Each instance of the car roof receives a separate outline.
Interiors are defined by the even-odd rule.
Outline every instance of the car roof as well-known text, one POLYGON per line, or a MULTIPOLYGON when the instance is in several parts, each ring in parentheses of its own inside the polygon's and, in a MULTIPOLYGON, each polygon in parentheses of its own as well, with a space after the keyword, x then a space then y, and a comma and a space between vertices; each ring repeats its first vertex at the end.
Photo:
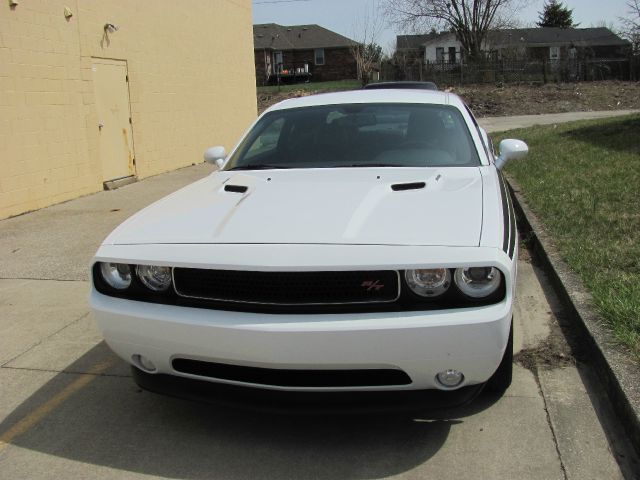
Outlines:
POLYGON ((270 111, 315 106, 356 103, 400 103, 423 104, 452 105, 464 111, 464 104, 458 96, 447 92, 419 89, 373 89, 371 90, 356 90, 318 94, 306 96, 285 100, 274 105, 266 111, 270 111))
POLYGON ((373 89, 410 89, 433 90, 438 90, 437 86, 434 82, 428 81, 394 81, 392 82, 385 82, 371 83, 364 86, 364 89, 372 90, 373 89))

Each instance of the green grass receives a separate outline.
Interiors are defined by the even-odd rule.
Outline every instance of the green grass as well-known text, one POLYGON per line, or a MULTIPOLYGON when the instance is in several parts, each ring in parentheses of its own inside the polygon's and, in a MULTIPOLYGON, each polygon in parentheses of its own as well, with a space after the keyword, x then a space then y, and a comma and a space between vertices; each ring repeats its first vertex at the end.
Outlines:
POLYGON ((361 88, 361 84, 359 80, 342 80, 338 81, 318 82, 291 84, 292 85, 270 86, 257 87, 257 93, 274 93, 279 91, 283 92, 294 91, 306 91, 318 93, 336 91, 349 90, 361 88))
POLYGON ((528 203, 552 235, 563 257, 592 293, 597 310, 616 337, 640 357, 640 114, 604 120, 578 122, 510 131, 494 136, 496 141, 506 138, 520 138, 529 144, 530 154, 524 160, 511 162, 506 168, 507 174, 517 180, 528 203))

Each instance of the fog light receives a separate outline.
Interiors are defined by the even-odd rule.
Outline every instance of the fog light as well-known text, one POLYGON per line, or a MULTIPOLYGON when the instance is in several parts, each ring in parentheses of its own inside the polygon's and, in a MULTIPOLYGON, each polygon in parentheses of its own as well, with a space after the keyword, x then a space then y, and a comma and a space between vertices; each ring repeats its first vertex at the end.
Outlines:
POLYGON ((155 365, 151 360, 144 356, 137 354, 133 354, 132 359, 133 363, 139 368, 147 372, 151 373, 156 371, 157 369, 155 365))
POLYGON ((464 375, 460 372, 456 370, 452 369, 440 372, 436 375, 436 379, 438 383, 442 386, 446 388, 452 388, 457 386, 461 384, 464 379, 464 375))

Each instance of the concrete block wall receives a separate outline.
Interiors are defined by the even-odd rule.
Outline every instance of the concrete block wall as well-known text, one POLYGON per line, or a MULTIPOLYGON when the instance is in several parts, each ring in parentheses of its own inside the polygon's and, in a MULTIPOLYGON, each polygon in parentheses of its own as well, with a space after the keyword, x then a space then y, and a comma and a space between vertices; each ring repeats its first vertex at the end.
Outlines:
POLYGON ((98 124, 91 67, 93 57, 127 60, 137 177, 142 178, 202 161, 202 152, 209 146, 221 144, 230 149, 256 115, 255 81, 251 2, 247 0, 183 0, 179 2, 116 0, 23 0, 14 8, 6 2, 0 5, 0 219, 101 190, 103 178, 98 146, 98 124), (104 23, 113 23, 119 27, 118 31, 105 35, 104 23), (74 15, 68 20, 64 17, 64 6, 70 7, 74 15))

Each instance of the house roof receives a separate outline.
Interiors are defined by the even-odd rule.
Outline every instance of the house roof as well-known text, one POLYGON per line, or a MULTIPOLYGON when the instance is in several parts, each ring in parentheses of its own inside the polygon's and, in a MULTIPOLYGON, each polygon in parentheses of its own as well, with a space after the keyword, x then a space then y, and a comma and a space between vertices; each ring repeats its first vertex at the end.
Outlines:
POLYGON ((570 46, 583 47, 606 46, 622 46, 629 45, 628 41, 622 39, 607 28, 585 28, 579 29, 569 28, 565 29, 550 27, 542 27, 538 28, 512 29, 499 30, 491 32, 489 36, 489 41, 495 46, 506 46, 525 45, 529 47, 544 46, 570 46))
MULTIPOLYGON (((428 45, 437 44, 443 41, 448 42, 457 40, 455 33, 449 32, 441 32, 431 36, 421 44, 421 48, 428 45)), ((437 46, 442 46, 441 44, 437 46)))
POLYGON ((254 49, 295 50, 305 49, 324 48, 349 47, 356 44, 356 42, 346 37, 315 24, 307 25, 301 25, 285 26, 272 23, 267 24, 257 24, 253 26, 254 40, 254 49))
POLYGON ((428 33, 430 34, 408 35, 396 35, 396 50, 400 51, 407 50, 415 50, 420 49, 424 44, 432 39, 436 38, 440 35, 437 33, 428 33))
MULTIPOLYGON (((560 46, 590 47, 601 46, 626 46, 630 44, 627 40, 622 39, 607 28, 587 28, 577 29, 569 28, 565 29, 552 27, 542 27, 538 28, 509 29, 490 31, 487 37, 487 43, 493 48, 500 48, 520 46, 533 47, 560 46)), ((448 31, 428 37, 421 46, 432 45, 456 35, 448 31)))

